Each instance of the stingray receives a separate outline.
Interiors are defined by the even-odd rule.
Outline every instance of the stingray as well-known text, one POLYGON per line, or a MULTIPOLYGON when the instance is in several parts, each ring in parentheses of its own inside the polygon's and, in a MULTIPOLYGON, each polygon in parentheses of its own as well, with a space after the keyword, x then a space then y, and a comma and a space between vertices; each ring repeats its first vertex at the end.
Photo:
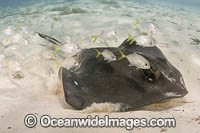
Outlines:
POLYGON ((107 47, 84 49, 80 52, 75 54, 74 56, 77 61, 78 65, 75 66, 69 69, 62 67, 59 70, 59 78, 63 87, 64 91, 65 101, 73 107, 80 110, 90 106, 94 103, 113 103, 120 104, 122 111, 129 109, 134 109, 158 102, 167 99, 184 97, 188 92, 186 89, 183 77, 179 71, 171 64, 158 47, 155 46, 151 47, 145 47, 138 45, 135 41, 131 46, 129 40, 127 39, 118 47, 107 47), (120 51, 123 51, 123 54, 127 56, 134 53, 143 57, 149 62, 150 68, 148 69, 142 69, 130 64, 130 62, 127 58, 123 58, 118 61, 117 58, 121 57, 120 51), (105 59, 102 53, 105 53, 105 50, 113 53, 112 56, 114 55, 116 57, 116 60, 109 61, 105 59), (98 53, 95 51, 99 51, 98 53))
POLYGON ((133 109, 147 105, 167 99, 172 98, 179 98, 185 96, 188 92, 186 89, 185 84, 183 78, 181 74, 167 59, 163 54, 160 49, 155 46, 153 47, 144 47, 136 45, 130 45, 127 39, 117 48, 92 48, 83 50, 77 54, 77 60, 80 65, 72 68, 68 70, 62 66, 59 71, 59 76, 63 86, 65 97, 66 102, 76 109, 83 109, 90 106, 94 103, 121 103, 122 110, 126 110, 127 107, 133 109), (129 65, 129 61, 125 58, 121 60, 117 60, 109 62, 104 59, 102 55, 97 59, 95 49, 97 49, 100 51, 108 50, 115 54, 115 56, 120 57, 119 49, 123 50, 124 54, 128 55, 134 52, 142 56, 148 60, 150 64, 151 68, 149 69, 138 69, 137 67, 129 65))

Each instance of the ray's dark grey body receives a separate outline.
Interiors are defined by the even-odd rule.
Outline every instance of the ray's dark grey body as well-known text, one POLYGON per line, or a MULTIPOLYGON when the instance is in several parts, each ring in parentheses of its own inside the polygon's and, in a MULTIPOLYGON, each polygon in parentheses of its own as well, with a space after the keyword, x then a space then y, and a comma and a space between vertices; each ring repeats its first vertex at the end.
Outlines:
MULTIPOLYGON (((81 65, 79 67, 68 70, 68 69, 62 67, 60 70, 62 75, 61 79, 63 86, 65 97, 66 102, 72 106, 77 109, 83 109, 89 106, 94 103, 103 103, 107 102, 114 103, 120 103, 123 105, 127 105, 134 109, 143 106, 157 102, 163 100, 171 98, 177 98, 185 96, 188 93, 185 86, 181 73, 171 64, 157 47, 143 47, 136 45, 129 45, 129 43, 126 39, 119 48, 123 51, 126 56, 134 52, 141 55, 146 58, 149 62, 152 68, 156 68, 155 72, 148 70, 139 69, 133 66, 129 66, 129 61, 125 58, 119 61, 118 60, 110 62, 105 61, 102 55, 97 59, 96 56, 97 54, 94 48, 82 50, 77 56, 78 61, 81 65)), ((112 51, 118 58, 120 55, 118 48, 96 48, 101 52, 106 49, 112 51)))

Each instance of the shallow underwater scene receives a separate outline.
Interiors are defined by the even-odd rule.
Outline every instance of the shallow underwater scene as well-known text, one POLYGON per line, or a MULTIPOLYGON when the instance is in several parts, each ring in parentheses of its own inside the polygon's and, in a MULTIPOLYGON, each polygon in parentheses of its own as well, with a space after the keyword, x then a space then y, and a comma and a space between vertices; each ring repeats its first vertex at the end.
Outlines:
MULTIPOLYGON (((200 110, 199 112, 200 104, 200 39, 200 0, 96 0, 0 0, 0 105, 0 126, 1 124, 0 132, 69 132, 125 132, 128 130, 121 128, 107 128, 103 129, 81 128, 82 129, 50 128, 46 129, 39 127, 31 130, 25 126, 23 122, 26 115, 30 113, 40 116, 46 114, 59 118, 74 117, 85 117, 89 114, 93 114, 101 116, 108 115, 112 117, 125 118, 161 118, 176 118, 176 128, 137 128, 129 132, 186 132, 191 132, 198 133, 200 129, 200 110), (70 106, 65 100, 62 83, 59 79, 59 70, 62 66, 68 69, 77 65, 74 55, 85 49, 94 48, 116 47, 120 46, 125 39, 137 42, 144 47, 151 47, 155 46, 159 48, 171 63, 174 66, 180 71, 184 79, 186 87, 189 93, 183 98, 175 99, 164 101, 126 112, 121 112, 121 105, 110 103, 95 103, 88 107, 82 110, 77 110, 70 106)), ((101 54, 94 50, 98 56, 101 54)))

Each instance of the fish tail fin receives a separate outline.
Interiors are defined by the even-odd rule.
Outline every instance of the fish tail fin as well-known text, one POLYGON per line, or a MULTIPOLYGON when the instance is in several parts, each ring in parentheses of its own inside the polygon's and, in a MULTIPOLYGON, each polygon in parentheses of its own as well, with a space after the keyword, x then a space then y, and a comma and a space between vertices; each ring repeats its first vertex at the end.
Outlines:
POLYGON ((132 37, 132 35, 130 34, 128 34, 129 38, 128 36, 128 41, 131 41, 132 37))
POLYGON ((121 55, 118 59, 119 61, 123 59, 125 56, 125 55, 122 50, 119 49, 119 51, 121 55))
POLYGON ((131 45, 135 42, 134 38, 133 37, 129 44, 131 45))
POLYGON ((58 70, 59 69, 61 65, 60 62, 56 61, 57 66, 56 69, 58 70))
POLYGON ((96 59, 97 58, 101 55, 101 52, 97 49, 95 49, 97 53, 96 59))
POLYGON ((135 41, 132 35, 130 33, 129 35, 128 42, 131 42, 128 44, 132 45, 135 41))
POLYGON ((93 41, 95 44, 97 40, 97 36, 94 35, 90 36, 94 39, 93 41))

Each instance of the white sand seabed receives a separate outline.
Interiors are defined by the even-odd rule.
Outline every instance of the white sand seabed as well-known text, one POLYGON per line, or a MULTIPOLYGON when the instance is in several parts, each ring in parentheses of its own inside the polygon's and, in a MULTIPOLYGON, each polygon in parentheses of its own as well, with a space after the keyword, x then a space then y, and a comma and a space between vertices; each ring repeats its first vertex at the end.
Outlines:
POLYGON ((13 17, 6 17, 1 19, 0 26, 0 121, 0 133, 15 132, 42 132, 40 133, 48 132, 52 133, 57 132, 121 132, 139 133, 154 132, 166 132, 175 133, 179 132, 188 133, 199 133, 200 129, 200 70, 200 44, 193 44, 192 38, 200 38, 200 16, 197 14, 192 14, 182 9, 167 8, 137 2, 135 3, 127 1, 108 4, 89 1, 87 4, 74 2, 70 3, 71 8, 80 7, 87 12, 83 13, 64 15, 59 15, 60 11, 49 11, 56 7, 69 7, 68 3, 46 5, 42 3, 22 9, 18 9, 18 13, 13 17), (123 112, 117 112, 119 109, 119 105, 105 104, 96 104, 82 111, 77 111, 65 102, 63 93, 57 73, 57 68, 60 63, 67 67, 73 66, 75 63, 71 56, 78 51, 76 44, 81 48, 87 48, 99 46, 105 46, 105 39, 109 46, 118 46, 127 37, 131 27, 136 21, 137 18, 140 22, 153 23, 156 27, 156 31, 153 36, 156 40, 156 44, 168 59, 182 74, 189 94, 182 98, 169 100, 144 107, 135 111, 123 112), (89 115, 103 117, 108 114, 110 117, 125 118, 176 118, 176 128, 135 128, 130 131, 123 128, 44 128, 39 125, 32 129, 25 127, 24 122, 24 117, 30 113, 34 114, 39 118, 43 115, 47 114, 56 118, 85 118, 89 115), (55 57, 52 51, 47 47, 42 46, 41 44, 49 46, 50 44, 37 36, 34 32, 39 32, 47 34, 56 38, 66 43, 64 50, 67 52, 65 61, 59 56, 55 57), (98 44, 92 44, 92 40, 91 35, 100 35, 103 29, 105 30, 104 41, 99 40, 98 44), (113 35, 113 30, 118 33, 113 35), (16 73, 17 68, 21 73, 16 73), (55 60, 49 60, 52 56, 55 60))

